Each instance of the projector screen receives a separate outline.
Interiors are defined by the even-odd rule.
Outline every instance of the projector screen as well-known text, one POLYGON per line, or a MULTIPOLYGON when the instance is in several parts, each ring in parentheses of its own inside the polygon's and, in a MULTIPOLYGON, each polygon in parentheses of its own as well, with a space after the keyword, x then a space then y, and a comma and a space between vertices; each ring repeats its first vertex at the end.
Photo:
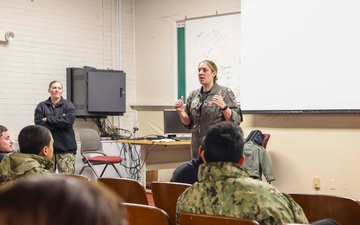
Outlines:
POLYGON ((271 1, 259 0, 242 0, 241 13, 241 66, 240 101, 241 107, 245 113, 360 113, 360 31, 359 27, 360 15, 359 11, 360 1, 352 0, 275 0, 271 1))

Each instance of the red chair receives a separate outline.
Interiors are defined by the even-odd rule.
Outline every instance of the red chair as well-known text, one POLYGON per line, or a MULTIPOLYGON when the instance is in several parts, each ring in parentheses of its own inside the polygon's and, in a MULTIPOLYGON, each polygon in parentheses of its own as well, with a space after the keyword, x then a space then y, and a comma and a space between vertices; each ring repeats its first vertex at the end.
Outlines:
POLYGON ((90 167, 98 178, 103 176, 104 173, 108 166, 111 165, 119 176, 121 177, 120 173, 114 164, 119 164, 122 162, 122 158, 119 156, 107 156, 103 150, 101 141, 100 137, 96 131, 92 129, 80 129, 79 132, 81 144, 81 154, 83 158, 82 160, 84 164, 79 174, 83 172, 86 167, 90 167), (99 176, 97 172, 94 167, 97 165, 104 165, 104 168, 99 176))
POLYGON ((264 136, 262 144, 262 146, 266 149, 267 144, 271 136, 270 134, 263 134, 264 136))

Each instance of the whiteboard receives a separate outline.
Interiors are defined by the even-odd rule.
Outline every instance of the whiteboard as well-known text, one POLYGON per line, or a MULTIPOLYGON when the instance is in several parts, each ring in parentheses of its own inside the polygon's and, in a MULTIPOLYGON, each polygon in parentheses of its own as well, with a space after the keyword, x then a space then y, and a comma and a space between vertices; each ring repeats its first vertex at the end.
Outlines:
POLYGON ((198 65, 200 61, 207 59, 215 62, 218 68, 218 84, 229 87, 234 93, 238 101, 240 100, 240 81, 241 83, 240 71, 240 13, 233 14, 221 15, 210 17, 194 19, 185 21, 185 67, 186 73, 185 77, 186 91, 187 97, 190 92, 201 87, 201 86, 198 80, 198 65))

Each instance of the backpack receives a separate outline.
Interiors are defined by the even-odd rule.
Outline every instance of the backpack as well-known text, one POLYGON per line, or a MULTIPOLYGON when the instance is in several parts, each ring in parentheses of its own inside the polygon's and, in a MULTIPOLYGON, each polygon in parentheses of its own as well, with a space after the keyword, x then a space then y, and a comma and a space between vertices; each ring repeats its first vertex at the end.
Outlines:
POLYGON ((262 146, 263 140, 264 140, 264 136, 263 133, 259 130, 253 130, 249 133, 248 137, 245 140, 245 142, 252 141, 257 144, 261 146, 262 146))

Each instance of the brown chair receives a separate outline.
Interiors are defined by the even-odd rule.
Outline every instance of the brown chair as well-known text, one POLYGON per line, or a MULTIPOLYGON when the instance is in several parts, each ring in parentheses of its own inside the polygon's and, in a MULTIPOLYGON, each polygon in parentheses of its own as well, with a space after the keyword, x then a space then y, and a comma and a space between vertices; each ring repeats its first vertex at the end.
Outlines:
POLYGON ((129 203, 122 203, 122 204, 127 212, 128 225, 170 225, 170 219, 166 212, 163 210, 154 206, 145 205, 141 204, 129 203))
POLYGON ((122 158, 119 156, 107 156, 103 150, 101 141, 100 137, 96 131, 92 129, 79 129, 79 133, 81 144, 81 154, 83 158, 82 160, 84 164, 79 174, 83 172, 86 167, 90 167, 98 178, 103 176, 104 173, 108 166, 111 165, 117 173, 119 177, 121 177, 120 173, 114 164, 119 164, 122 162, 122 158), (104 165, 104 168, 99 176, 96 171, 94 167, 97 165, 104 165))
POLYGON ((172 225, 176 225, 176 206, 178 198, 188 187, 192 186, 193 185, 183 183, 169 182, 162 182, 156 181, 158 182, 152 182, 151 185, 151 189, 154 201, 155 206, 162 209, 169 215, 171 222, 172 225))
POLYGON ((183 213, 179 213, 179 221, 180 225, 259 225, 258 221, 253 220, 240 218, 221 216, 207 215, 201 214, 183 213))
POLYGON ((252 130, 248 135, 244 142, 246 142, 250 141, 250 140, 266 149, 268 142, 271 136, 272 135, 263 133, 259 130, 252 130))
POLYGON ((262 146, 266 149, 268 142, 271 136, 270 134, 263 134, 264 136, 262 144, 262 146))
POLYGON ((359 201, 351 198, 338 196, 329 195, 313 194, 303 194, 293 193, 289 195, 302 207, 302 208, 307 218, 310 223, 326 218, 330 218, 336 221, 342 225, 349 225, 358 224, 360 220, 360 205, 359 201))
POLYGON ((82 175, 76 174, 60 173, 54 174, 56 176, 65 176, 70 178, 74 178, 85 182, 90 182, 91 180, 87 177, 82 175))
POLYGON ((139 182, 135 180, 124 178, 105 178, 101 177, 97 179, 98 182, 103 184, 107 186, 117 193, 124 201, 124 202, 141 204, 148 205, 148 201, 146 191, 143 185, 139 182))

